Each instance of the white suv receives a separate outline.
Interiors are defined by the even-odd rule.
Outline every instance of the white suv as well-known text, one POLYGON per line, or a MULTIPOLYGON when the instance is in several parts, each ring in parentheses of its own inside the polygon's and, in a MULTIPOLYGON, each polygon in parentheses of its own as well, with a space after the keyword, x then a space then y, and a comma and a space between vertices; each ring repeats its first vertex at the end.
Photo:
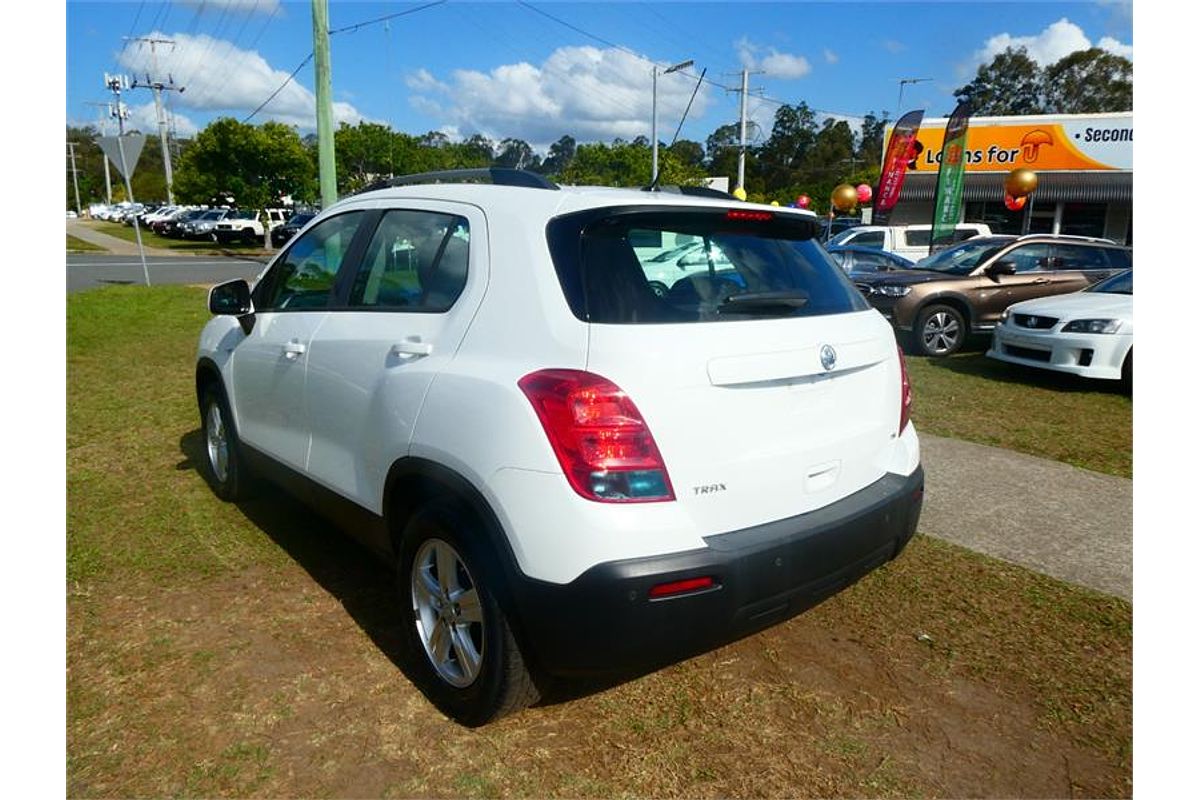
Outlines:
POLYGON ((312 220, 265 269, 252 290, 243 280, 222 284, 210 292, 211 319, 200 336, 196 380, 210 481, 221 498, 241 499, 253 474, 272 478, 336 521, 397 568, 411 671, 432 701, 464 724, 479 724, 536 700, 544 677, 642 672, 719 645, 792 617, 896 556, 914 533, 924 493, 907 374, 890 325, 871 308, 818 244, 819 220, 806 212, 679 192, 560 187, 519 171, 486 170, 494 185, 468 184, 477 174, 415 176, 339 202, 312 220), (648 286, 648 265, 631 244, 657 234, 694 236, 723 257, 701 272, 685 270, 661 293, 648 286))
MULTIPOLYGON (((863 225, 848 229, 832 237, 828 242, 829 246, 855 245, 875 248, 901 256, 915 262, 930 255, 930 245, 933 226, 926 224, 885 226, 863 225)), ((958 223, 954 229, 950 244, 956 244, 973 237, 991 235, 991 228, 984 223, 958 223)))

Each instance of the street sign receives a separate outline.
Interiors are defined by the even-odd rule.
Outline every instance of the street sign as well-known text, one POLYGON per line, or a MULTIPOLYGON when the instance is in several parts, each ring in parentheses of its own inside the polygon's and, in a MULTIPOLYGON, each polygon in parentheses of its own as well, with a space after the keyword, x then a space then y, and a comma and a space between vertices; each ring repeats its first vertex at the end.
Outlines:
POLYGON ((132 133, 122 137, 112 136, 104 136, 96 138, 98 144, 117 169, 125 178, 131 178, 137 164, 145 142, 145 135, 132 133), (118 141, 124 152, 124 167, 118 147, 118 141))

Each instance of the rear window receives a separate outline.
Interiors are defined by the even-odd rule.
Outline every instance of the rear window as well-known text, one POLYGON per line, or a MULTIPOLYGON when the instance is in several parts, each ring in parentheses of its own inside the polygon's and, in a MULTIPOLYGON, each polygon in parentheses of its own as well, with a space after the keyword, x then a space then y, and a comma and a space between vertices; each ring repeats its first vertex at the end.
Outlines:
POLYGON ((729 321, 834 314, 866 310, 870 307, 815 239, 819 222, 811 218, 751 211, 761 218, 730 218, 724 209, 681 209, 665 211, 657 206, 652 209, 600 209, 554 219, 548 227, 548 238, 559 279, 573 313, 581 320, 608 324, 639 324, 729 321), (652 241, 662 241, 664 249, 643 246, 652 241))

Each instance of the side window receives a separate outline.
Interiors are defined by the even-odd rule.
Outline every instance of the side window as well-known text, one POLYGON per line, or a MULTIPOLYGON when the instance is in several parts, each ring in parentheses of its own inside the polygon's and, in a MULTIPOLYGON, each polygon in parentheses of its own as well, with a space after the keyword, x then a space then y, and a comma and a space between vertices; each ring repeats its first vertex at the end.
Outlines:
POLYGON ((851 235, 844 243, 868 247, 881 248, 884 246, 884 231, 869 231, 851 235))
POLYGON ((447 311, 466 287, 470 236, 468 221, 464 217, 443 213, 407 210, 392 210, 384 214, 368 246, 349 298, 350 307, 394 308, 410 311, 447 311))
POLYGON ((1111 267, 1118 269, 1127 269, 1132 268, 1132 258, 1131 251, 1118 248, 1106 248, 1104 251, 1108 258, 1111 267))
POLYGON ((904 232, 908 247, 928 247, 931 240, 931 230, 909 230, 904 232))
POLYGON ((1022 273, 1045 269, 1048 263, 1049 251, 1049 244, 1028 244, 1016 248, 1004 255, 999 259, 1014 262, 1016 266, 1016 273, 1022 273))
POLYGON ((974 237, 979 234, 979 230, 975 228, 959 228, 954 231, 952 239, 953 243, 958 243, 974 237))
POLYGON ((1055 254, 1058 258, 1056 265, 1058 269, 1067 270, 1080 270, 1111 269, 1105 253, 1105 248, 1074 245, 1057 245, 1055 254))
POLYGON ((256 286, 255 307, 261 310, 280 310, 322 308, 327 305, 339 269, 365 213, 356 211, 333 217, 319 224, 294 242, 266 276, 261 293, 256 286))

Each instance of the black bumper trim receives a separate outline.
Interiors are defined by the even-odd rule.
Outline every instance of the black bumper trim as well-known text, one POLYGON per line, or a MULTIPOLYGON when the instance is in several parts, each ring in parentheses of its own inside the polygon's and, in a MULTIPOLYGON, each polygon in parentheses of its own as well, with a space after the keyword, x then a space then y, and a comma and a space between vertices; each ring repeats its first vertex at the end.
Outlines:
POLYGON ((555 675, 600 675, 653 668, 715 648, 784 620, 814 606, 898 555, 915 532, 923 500, 924 474, 919 466, 910 476, 888 474, 853 495, 813 512, 747 529, 705 537, 706 548, 666 555, 607 562, 590 568, 569 584, 558 585, 518 576, 512 587, 523 635, 541 669, 555 675), (650 600, 649 589, 661 583, 699 576, 712 576, 719 588, 670 598, 650 600))

